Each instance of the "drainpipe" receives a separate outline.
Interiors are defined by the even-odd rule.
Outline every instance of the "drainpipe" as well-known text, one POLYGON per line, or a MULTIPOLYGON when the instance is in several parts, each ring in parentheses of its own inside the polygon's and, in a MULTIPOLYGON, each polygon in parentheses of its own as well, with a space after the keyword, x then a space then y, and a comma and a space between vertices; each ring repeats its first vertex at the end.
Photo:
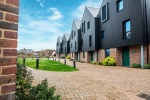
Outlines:
POLYGON ((145 28, 146 34, 147 40, 146 38, 147 46, 147 64, 149 61, 149 43, 148 38, 149 40, 148 36, 149 38, 148 34, 148 30, 146 29, 148 29, 147 24, 147 1, 145 0, 145 16, 146 14, 145 19, 146 27, 145 28))
POLYGON ((78 52, 78 59, 80 62, 80 52, 78 52))
POLYGON ((145 46, 141 45, 141 68, 144 68, 144 47, 145 46))

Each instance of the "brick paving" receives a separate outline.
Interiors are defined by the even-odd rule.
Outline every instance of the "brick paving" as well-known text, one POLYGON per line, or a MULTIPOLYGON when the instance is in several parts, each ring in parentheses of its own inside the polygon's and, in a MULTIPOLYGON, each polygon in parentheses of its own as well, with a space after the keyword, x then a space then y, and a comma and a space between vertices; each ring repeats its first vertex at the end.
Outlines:
MULTIPOLYGON (((141 93, 144 93, 150 95, 150 70, 137 69, 122 67, 110 67, 95 65, 90 64, 86 63, 81 63, 77 62, 76 64, 80 71, 76 72, 51 72, 39 70, 37 70, 29 68, 31 70, 32 70, 33 75, 35 78, 34 82, 35 84, 40 82, 44 79, 47 78, 49 83, 49 86, 56 86, 56 94, 60 94, 63 100, 146 100, 137 96, 141 93)), ((71 65, 73 64, 71 61, 67 60, 67 65, 71 65)), ((61 59, 61 63, 65 60, 61 59)))

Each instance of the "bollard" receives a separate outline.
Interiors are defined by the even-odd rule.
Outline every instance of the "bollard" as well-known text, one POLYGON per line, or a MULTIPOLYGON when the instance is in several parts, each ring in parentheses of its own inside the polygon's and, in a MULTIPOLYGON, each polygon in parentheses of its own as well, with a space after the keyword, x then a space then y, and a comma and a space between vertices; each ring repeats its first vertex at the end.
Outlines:
POLYGON ((55 60, 56 62, 56 57, 55 60))
POLYGON ((60 63, 60 58, 58 60, 60 63))
POLYGON ((54 58, 53 56, 53 60, 54 62, 54 58))
POLYGON ((73 62, 73 67, 76 68, 76 63, 74 59, 73 62))
POLYGON ((25 67, 25 57, 23 57, 23 64, 25 67))
POLYGON ((66 65, 66 58, 64 61, 64 65, 66 65))
POLYGON ((37 58, 36 61, 36 69, 39 69, 39 58, 37 58))

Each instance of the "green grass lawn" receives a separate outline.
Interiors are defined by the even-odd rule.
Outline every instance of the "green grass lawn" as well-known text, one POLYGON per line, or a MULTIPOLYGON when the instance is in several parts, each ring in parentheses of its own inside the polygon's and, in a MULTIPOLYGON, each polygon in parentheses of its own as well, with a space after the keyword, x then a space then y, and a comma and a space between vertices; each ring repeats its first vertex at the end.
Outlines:
MULTIPOLYGON (((54 71, 65 72, 78 71, 78 69, 74 68, 71 66, 62 64, 62 63, 51 60, 44 59, 40 59, 39 62, 39 70, 54 71)), ((33 61, 31 58, 26 58, 26 66, 28 66, 28 67, 36 69, 36 60, 34 57, 33 61)), ((19 60, 18 58, 18 63, 22 64, 23 62, 21 57, 19 60)))

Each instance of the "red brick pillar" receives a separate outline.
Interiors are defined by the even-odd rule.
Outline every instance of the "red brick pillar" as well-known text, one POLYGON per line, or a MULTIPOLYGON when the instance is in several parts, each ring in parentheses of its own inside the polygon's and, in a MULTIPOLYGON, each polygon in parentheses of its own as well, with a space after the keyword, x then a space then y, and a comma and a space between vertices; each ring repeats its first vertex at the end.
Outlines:
POLYGON ((0 0, 0 100, 15 100, 15 92, 16 86, 15 82, 16 78, 15 72, 16 74, 16 61, 17 49, 16 51, 17 46, 18 22, 19 4, 19 0, 0 0))

